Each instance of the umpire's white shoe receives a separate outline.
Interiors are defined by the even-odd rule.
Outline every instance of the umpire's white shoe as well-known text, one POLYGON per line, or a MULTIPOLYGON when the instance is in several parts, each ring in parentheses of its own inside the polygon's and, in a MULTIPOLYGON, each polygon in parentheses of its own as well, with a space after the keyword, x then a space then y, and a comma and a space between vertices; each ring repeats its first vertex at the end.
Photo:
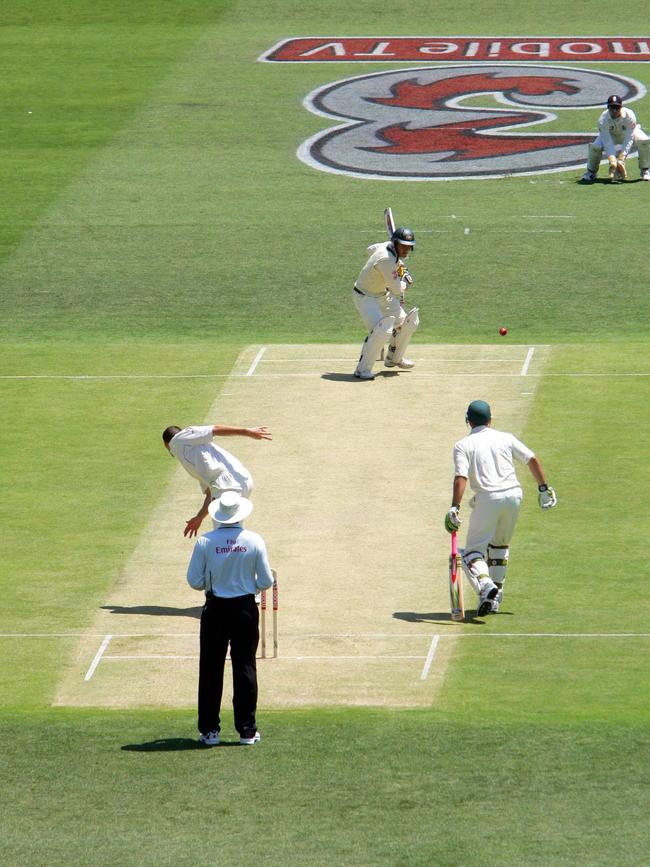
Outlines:
POLYGON ((588 169, 583 175, 581 179, 581 183, 594 183, 596 176, 594 172, 588 169))
POLYGON ((477 610, 477 616, 485 616, 493 610, 492 600, 494 600, 498 593, 498 588, 496 584, 488 578, 481 583, 479 602, 477 610))
POLYGON ((391 358, 385 358, 384 363, 385 367, 390 368, 397 367, 404 370, 408 370, 414 368, 414 362, 408 359, 404 358, 400 362, 396 362, 391 358))
POLYGON ((240 737, 240 745, 252 745, 259 742, 261 738, 259 731, 244 731, 240 737))
POLYGON ((354 377, 361 380, 374 380, 375 376, 372 372, 373 371, 356 369, 354 373, 354 377))
POLYGON ((650 181, 650 170, 646 169, 643 169, 640 176, 642 181, 650 181))
POLYGON ((214 746, 219 745, 220 741, 220 734, 218 730, 214 730, 201 735, 198 742, 208 746, 214 746))

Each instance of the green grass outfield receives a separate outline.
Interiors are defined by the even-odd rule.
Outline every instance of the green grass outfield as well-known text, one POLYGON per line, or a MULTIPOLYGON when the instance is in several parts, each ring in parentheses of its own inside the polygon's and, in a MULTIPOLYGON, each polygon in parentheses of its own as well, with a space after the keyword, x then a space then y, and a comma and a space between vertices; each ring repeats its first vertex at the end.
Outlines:
MULTIPOLYGON (((304 95, 320 84, 383 67, 258 64, 260 53, 290 35, 611 34, 611 12, 594 2, 548 3, 528 11, 507 0, 496 9, 463 1, 439 14, 421 0, 395 12, 332 0, 316 11, 292 2, 119 3, 71 0, 57 8, 8 0, 0 33, 0 93, 8 115, 0 130, 0 362, 3 560, 0 626, 0 781, 6 796, 0 818, 0 861, 4 864, 640 864, 647 860, 644 777, 648 756, 650 646, 643 543, 650 517, 650 473, 644 452, 649 401, 647 219, 650 184, 580 187, 573 172, 529 178, 435 184, 398 184, 356 180, 315 172, 295 159, 296 146, 329 123, 302 108, 304 95), (195 712, 54 710, 49 706, 74 639, 88 624, 132 550, 173 468, 160 447, 159 432, 167 423, 203 420, 212 402, 241 348, 248 343, 354 341, 362 336, 348 294, 367 244, 381 237, 383 207, 389 205, 418 232, 413 299, 421 308, 420 342, 490 343, 505 322, 512 342, 555 346, 523 438, 534 444, 561 499, 552 521, 543 522, 529 500, 516 535, 509 600, 516 616, 492 618, 493 645, 463 638, 435 709, 425 711, 327 710, 264 713, 263 743, 253 750, 195 750, 195 712), (530 233, 522 215, 554 214, 553 233, 530 233), (63 375, 113 377, 141 374, 141 389, 120 379, 51 379, 63 375), (509 632, 562 634, 563 639, 504 637, 509 632), (192 381, 155 376, 180 373, 206 376, 192 381)), ((649 84, 650 72, 643 64, 602 65, 649 84)), ((575 113, 575 131, 593 130, 597 112, 575 113)), ((645 20, 627 12, 624 34, 642 35, 645 20)), ((634 104, 638 118, 650 130, 650 96, 634 104)), ((225 421, 263 424, 252 406, 250 418, 225 421)))

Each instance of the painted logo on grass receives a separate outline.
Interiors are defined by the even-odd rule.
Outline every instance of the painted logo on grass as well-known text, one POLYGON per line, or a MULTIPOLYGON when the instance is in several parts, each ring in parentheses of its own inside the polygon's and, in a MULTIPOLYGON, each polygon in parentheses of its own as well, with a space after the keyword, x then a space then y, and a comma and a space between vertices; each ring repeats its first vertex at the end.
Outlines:
POLYGON ((327 85, 308 94, 304 105, 313 113, 338 120, 338 125, 317 134, 299 147, 298 157, 310 166, 329 172, 376 179, 415 180, 443 180, 498 177, 544 173, 582 166, 586 160, 586 144, 595 138, 596 115, 593 120, 593 132, 544 132, 538 127, 558 119, 558 111, 571 129, 570 110, 603 107, 609 94, 619 94, 626 102, 645 95, 645 87, 632 79, 609 73, 572 68, 522 65, 474 64, 457 66, 415 68, 360 76, 327 85))

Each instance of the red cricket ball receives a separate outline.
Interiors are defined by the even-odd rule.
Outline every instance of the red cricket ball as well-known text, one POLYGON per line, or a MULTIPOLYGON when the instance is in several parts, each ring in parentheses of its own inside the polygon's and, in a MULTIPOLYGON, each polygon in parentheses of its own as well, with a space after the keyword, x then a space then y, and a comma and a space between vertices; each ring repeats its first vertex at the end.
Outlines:
POLYGON ((507 328, 502 326, 499 330, 499 334, 504 337, 507 333, 507 328))

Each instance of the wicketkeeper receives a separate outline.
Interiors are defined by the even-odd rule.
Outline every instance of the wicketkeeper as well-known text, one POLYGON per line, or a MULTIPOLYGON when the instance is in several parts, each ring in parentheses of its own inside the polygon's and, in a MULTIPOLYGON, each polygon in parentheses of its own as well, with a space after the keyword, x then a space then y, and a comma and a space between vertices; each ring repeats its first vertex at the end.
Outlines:
POLYGON ((608 161, 609 182, 626 180, 627 176, 626 160, 630 152, 635 148, 638 152, 640 176, 643 181, 650 181, 650 140, 637 122, 635 114, 632 110, 623 107, 622 96, 610 95, 607 101, 607 107, 598 120, 598 135, 594 142, 589 145, 587 169, 581 180, 584 183, 591 183, 595 180, 604 153, 608 161))
POLYGON ((368 331, 354 376, 364 380, 374 380, 373 365, 383 354, 385 344, 390 343, 384 359, 384 367, 408 370, 415 364, 404 356, 411 338, 419 324, 418 309, 414 307, 405 312, 401 305, 401 299, 408 286, 413 282, 406 265, 406 259, 415 247, 414 233, 409 228, 399 227, 393 233, 390 241, 371 245, 366 249, 370 255, 353 288, 353 301, 368 331))
POLYGON ((555 491, 547 484, 540 462, 531 450, 512 435, 491 429, 491 409, 484 400, 475 400, 469 404, 466 414, 466 422, 471 428, 470 434, 457 442, 454 448, 455 476, 453 486, 452 505, 445 517, 445 527, 451 534, 462 525, 459 513, 468 478, 474 495, 469 503, 472 508, 462 560, 464 572, 479 596, 477 614, 481 616, 497 611, 502 600, 509 555, 509 547, 521 505, 523 493, 515 472, 514 460, 527 465, 538 485, 540 507, 544 510, 553 508, 557 502, 555 491))

